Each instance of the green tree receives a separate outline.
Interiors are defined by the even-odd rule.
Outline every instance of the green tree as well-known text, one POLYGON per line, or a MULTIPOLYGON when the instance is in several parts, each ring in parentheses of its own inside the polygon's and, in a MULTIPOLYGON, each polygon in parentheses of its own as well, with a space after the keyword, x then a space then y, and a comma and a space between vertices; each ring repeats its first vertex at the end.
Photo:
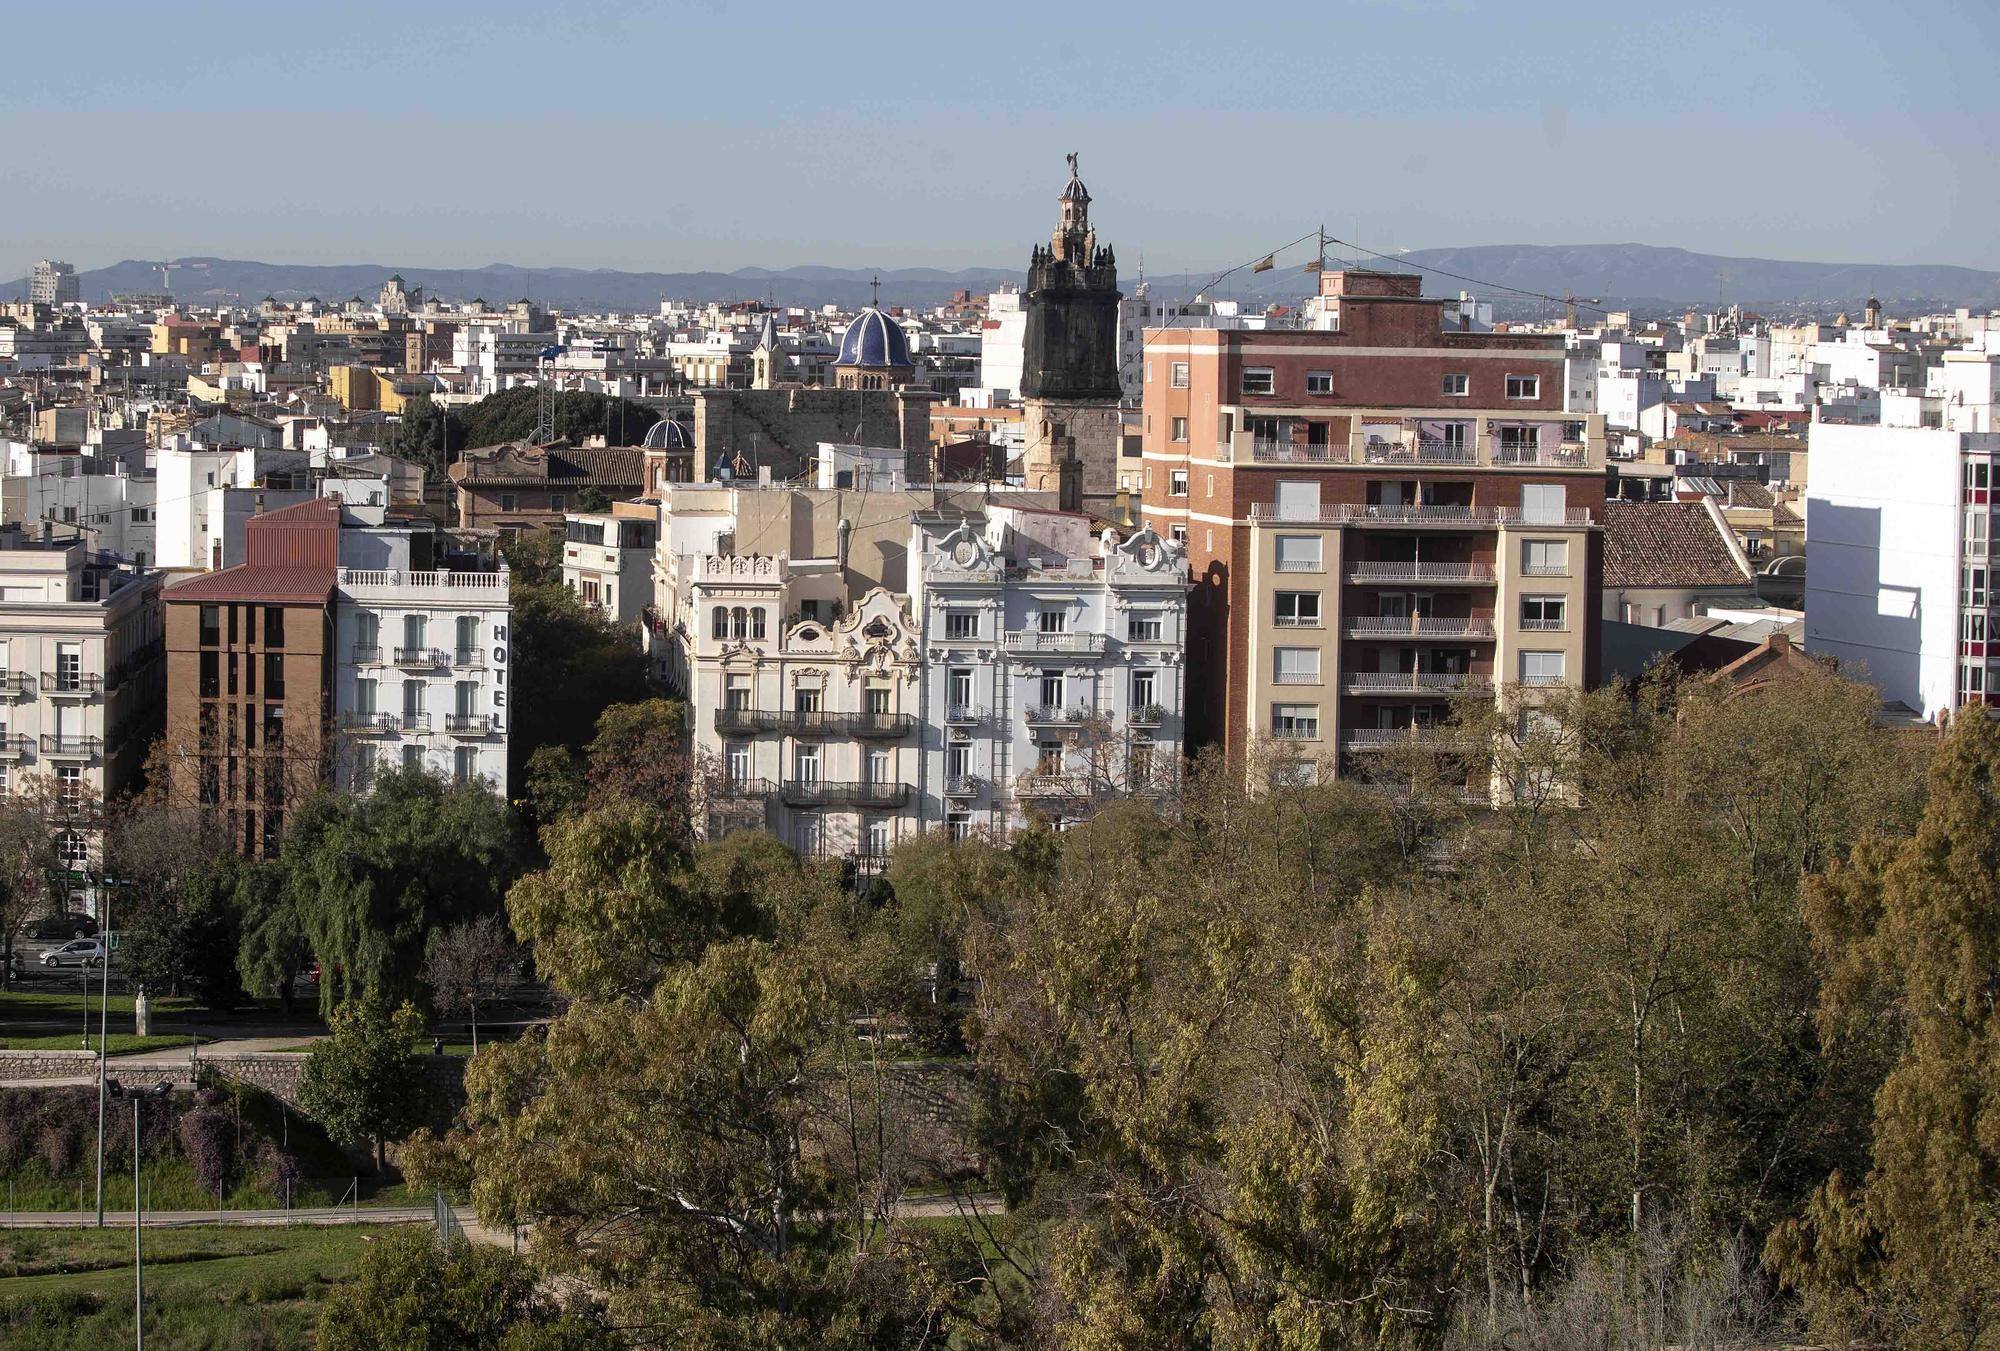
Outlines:
POLYGON ((204 863, 178 879, 171 891, 151 893, 132 908, 127 922, 124 953, 132 981, 152 994, 191 994, 206 1008, 227 1011, 239 1005, 245 992, 237 961, 242 939, 243 893, 256 866, 224 853, 204 863))
POLYGON ((470 1018, 473 1052, 478 1052, 478 1012, 513 981, 520 963, 520 953, 499 916, 487 914, 448 929, 433 930, 427 943, 423 975, 435 1006, 442 1012, 463 1012, 470 1018))
POLYGON ((296 981, 314 961, 313 951, 295 894, 285 882, 282 862, 245 862, 236 887, 240 938, 236 958, 237 970, 246 990, 275 993, 287 1017, 294 1011, 296 981))
POLYGON ((378 999, 360 999, 338 1006, 329 1017, 330 1036, 316 1043, 307 1056, 299 1082, 300 1108, 344 1146, 372 1142, 378 1171, 386 1169, 386 1144, 420 1125, 429 1106, 420 1044, 425 1032, 422 1014, 408 1002, 392 1011, 378 999))
POLYGON ((329 1291, 322 1305, 315 1344, 324 1351, 610 1351, 622 1344, 596 1314, 564 1311, 539 1291, 531 1268, 522 1259, 495 1248, 441 1240, 424 1226, 409 1226, 380 1238, 366 1253, 353 1277, 329 1291))
POLYGON ((325 793, 300 810, 287 831, 280 857, 287 886, 313 950, 322 965, 321 996, 323 1010, 355 994, 400 999, 417 991, 425 943, 433 930, 497 911, 513 865, 512 826, 507 807, 476 784, 451 785, 415 769, 385 774, 365 799, 325 793))
POLYGON ((1855 852, 1851 863, 1831 867, 1808 887, 1806 911, 1827 976, 1819 1023, 1828 1040, 1883 1039, 1889 1062, 1874 1100, 1873 1143, 1867 1177, 1855 1191, 1836 1173, 1816 1195, 1802 1218, 1773 1235, 1771 1258, 1783 1276, 1812 1295, 1811 1308, 1829 1333, 1898 1338, 1910 1346, 2000 1347, 2000 809, 2000 727, 1975 711, 1958 717, 1931 765, 1928 802, 1913 837, 1855 852))
POLYGON ((595 735, 599 718, 610 706, 647 700, 646 663, 635 632, 610 626, 560 584, 531 585, 518 573, 512 585, 513 663, 510 748, 515 781, 519 781, 530 756, 542 746, 561 745, 580 749, 595 735))

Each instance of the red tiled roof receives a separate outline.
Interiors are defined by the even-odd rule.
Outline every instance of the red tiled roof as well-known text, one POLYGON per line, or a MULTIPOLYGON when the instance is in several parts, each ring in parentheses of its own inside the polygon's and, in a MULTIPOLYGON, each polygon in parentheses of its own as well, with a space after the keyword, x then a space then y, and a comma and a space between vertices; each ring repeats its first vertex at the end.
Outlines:
POLYGON ((245 564, 194 577, 169 588, 162 594, 168 603, 205 602, 228 602, 274 604, 325 603, 332 594, 335 576, 333 568, 258 564, 245 564))
POLYGON ((1604 504, 1604 585, 1631 588, 1673 588, 1749 586, 1752 582, 1719 532, 1705 502, 1626 503, 1608 502, 1604 504))

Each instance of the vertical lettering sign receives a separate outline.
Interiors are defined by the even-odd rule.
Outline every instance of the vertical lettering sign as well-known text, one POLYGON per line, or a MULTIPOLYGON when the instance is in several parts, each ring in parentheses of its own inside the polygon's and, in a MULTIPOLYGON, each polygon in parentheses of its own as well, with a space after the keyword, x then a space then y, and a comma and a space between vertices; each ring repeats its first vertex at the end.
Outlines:
POLYGON ((506 731, 506 721, 509 638, 508 625, 502 624, 494 627, 494 647, 492 653, 494 668, 494 684, 495 730, 504 735, 506 731))

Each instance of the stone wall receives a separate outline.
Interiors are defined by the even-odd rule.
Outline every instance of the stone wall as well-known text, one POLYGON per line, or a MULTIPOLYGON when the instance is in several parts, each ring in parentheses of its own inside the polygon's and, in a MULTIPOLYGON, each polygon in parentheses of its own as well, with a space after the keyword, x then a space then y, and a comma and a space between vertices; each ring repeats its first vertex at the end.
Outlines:
POLYGON ((783 482, 809 472, 816 460, 819 442, 898 448, 928 457, 930 407, 938 395, 927 389, 849 390, 808 387, 793 387, 768 390, 701 389, 695 394, 695 475, 700 482, 712 479, 718 463, 733 464, 740 455, 753 482, 758 467, 770 467, 774 481, 783 482))

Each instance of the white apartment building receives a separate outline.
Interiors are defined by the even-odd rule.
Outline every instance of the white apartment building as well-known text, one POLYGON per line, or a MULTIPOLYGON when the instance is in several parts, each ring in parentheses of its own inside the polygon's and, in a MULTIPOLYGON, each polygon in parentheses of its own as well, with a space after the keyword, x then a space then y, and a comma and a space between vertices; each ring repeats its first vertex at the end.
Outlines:
POLYGON ((1900 702, 1929 718, 1963 705, 2000 705, 2000 598, 1996 598, 1995 500, 2000 494, 2000 432, 1815 422, 1810 431, 1811 477, 1807 503, 1806 649, 1837 657, 1849 671, 1872 681, 1889 701, 1900 702))
POLYGON ((160 723, 164 698, 163 623, 159 576, 109 564, 75 541, 41 541, 8 529, 0 532, 0 793, 20 792, 34 776, 46 780, 59 816, 58 853, 73 869, 73 909, 95 908, 94 870, 102 865, 102 808, 137 777, 160 723))
POLYGON ((659 534, 657 505, 647 503, 616 503, 606 512, 574 512, 566 514, 563 553, 564 584, 586 606, 614 624, 636 623, 653 602, 652 567, 659 534))
POLYGON ((508 571, 459 571, 411 566, 411 534, 394 530, 344 531, 340 542, 343 565, 337 571, 332 662, 334 719, 338 738, 333 770, 336 788, 362 792, 379 769, 412 766, 457 782, 483 781, 494 793, 506 796, 511 632, 508 571))
POLYGON ((912 605, 922 633, 921 763, 914 784, 917 820, 963 837, 978 830, 1005 835, 1038 815, 1059 824, 1088 815, 1102 800, 1158 790, 1177 781, 1183 733, 1185 624, 1189 579, 1184 547, 1143 529, 1126 541, 1112 531, 1093 541, 1087 517, 1069 513, 996 507, 979 519, 919 518, 912 533, 912 605))

